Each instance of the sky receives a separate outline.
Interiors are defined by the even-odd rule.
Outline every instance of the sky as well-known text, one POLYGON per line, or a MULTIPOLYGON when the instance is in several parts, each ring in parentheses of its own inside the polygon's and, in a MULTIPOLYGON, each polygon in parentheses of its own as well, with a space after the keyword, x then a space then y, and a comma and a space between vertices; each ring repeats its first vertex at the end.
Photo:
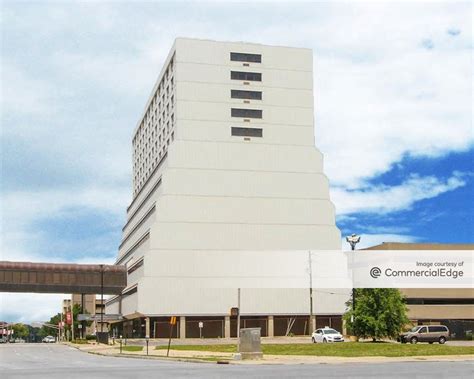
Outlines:
MULTIPOLYGON (((32 2, 3 0, 1 24, 1 246, 1 260, 95 263, 113 263, 118 250, 126 207, 131 199, 131 135, 169 50, 177 36, 313 48, 314 60, 315 144, 322 152, 342 235, 361 234, 360 248, 384 242, 423 242, 474 243, 474 160, 472 115, 473 11, 472 2, 384 2, 180 2, 90 2, 32 2)), ((0 294, 0 320, 27 322, 45 320, 59 311, 62 295, 0 294)))

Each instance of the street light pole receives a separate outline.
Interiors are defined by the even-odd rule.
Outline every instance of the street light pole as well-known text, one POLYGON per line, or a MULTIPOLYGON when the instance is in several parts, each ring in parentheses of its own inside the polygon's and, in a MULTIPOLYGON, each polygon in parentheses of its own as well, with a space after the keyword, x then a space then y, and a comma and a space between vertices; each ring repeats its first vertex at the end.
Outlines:
MULTIPOLYGON (((359 244, 361 237, 355 234, 350 235, 352 236, 348 236, 346 237, 346 241, 350 244, 352 252, 353 251, 355 251, 355 248, 358 242, 359 244)), ((353 283, 352 294, 352 307, 353 311, 355 311, 356 299, 356 294, 354 286, 354 284, 353 283)), ((354 281, 354 277, 353 275, 353 279, 354 281)))

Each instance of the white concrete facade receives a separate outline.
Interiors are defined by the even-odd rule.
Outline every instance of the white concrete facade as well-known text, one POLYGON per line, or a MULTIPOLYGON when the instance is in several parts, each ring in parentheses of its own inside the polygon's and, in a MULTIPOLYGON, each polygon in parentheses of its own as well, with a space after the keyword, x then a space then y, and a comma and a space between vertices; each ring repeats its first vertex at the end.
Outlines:
MULTIPOLYGON (((330 200, 328 180, 323 171, 323 156, 314 145, 312 50, 307 49, 177 38, 172 48, 135 131, 133 139, 133 200, 127 211, 127 223, 124 227, 117 263, 128 266, 128 285, 122 296, 109 299, 106 313, 139 314, 154 316, 228 315, 230 308, 236 306, 235 290, 183 288, 178 281, 173 287, 159 285, 168 259, 180 259, 180 252, 199 251, 221 251, 229 254, 228 264, 238 257, 238 250, 340 250, 340 233, 335 224, 335 210, 330 200), (231 108, 256 110, 256 117, 236 116, 231 108), (241 73, 261 74, 260 80, 236 79, 241 73), (247 58, 239 56, 233 61, 231 53, 255 54, 247 58), (231 90, 240 91, 237 95, 251 98, 235 98, 231 90)), ((309 312, 308 290, 246 289, 243 294, 242 314, 269 315, 303 315, 309 312)), ((317 314, 342 314, 346 297, 321 295, 314 306, 317 314)), ((266 265, 271 269, 271 262, 248 262, 266 265)))

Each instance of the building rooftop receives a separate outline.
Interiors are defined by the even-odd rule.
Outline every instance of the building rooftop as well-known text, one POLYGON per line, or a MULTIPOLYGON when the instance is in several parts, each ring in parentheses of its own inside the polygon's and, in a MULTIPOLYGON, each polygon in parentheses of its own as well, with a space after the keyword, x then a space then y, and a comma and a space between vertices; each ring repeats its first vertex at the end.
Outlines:
POLYGON ((390 242, 384 242, 381 244, 377 245, 366 248, 359 250, 474 250, 474 244, 459 244, 437 243, 412 243, 390 242))

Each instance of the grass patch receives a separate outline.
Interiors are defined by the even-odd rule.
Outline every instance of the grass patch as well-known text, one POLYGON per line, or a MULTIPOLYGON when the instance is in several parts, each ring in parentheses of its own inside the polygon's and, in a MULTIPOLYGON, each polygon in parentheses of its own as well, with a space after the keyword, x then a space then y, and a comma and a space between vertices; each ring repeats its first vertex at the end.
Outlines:
POLYGON ((88 340, 82 339, 74 339, 76 340, 72 340, 71 343, 76 344, 87 344, 89 343, 88 340))
MULTIPOLYGON (((319 356, 360 357, 374 356, 395 357, 422 356, 443 355, 474 355, 474 346, 454 346, 434 344, 418 344, 414 345, 410 344, 380 343, 360 342, 347 342, 349 343, 329 344, 262 344, 262 349, 264 354, 275 355, 296 355, 319 356)), ((232 353, 236 352, 236 344, 228 344, 226 345, 178 345, 170 347, 174 350, 208 351, 212 352, 227 352, 232 353)), ((166 349, 166 346, 157 346, 156 349, 166 349)))
MULTIPOLYGON (((143 350, 143 346, 129 345, 125 346, 122 346, 122 351, 130 352, 134 352, 141 351, 143 350)), ((120 349, 120 347, 117 347, 117 349, 120 349)))

